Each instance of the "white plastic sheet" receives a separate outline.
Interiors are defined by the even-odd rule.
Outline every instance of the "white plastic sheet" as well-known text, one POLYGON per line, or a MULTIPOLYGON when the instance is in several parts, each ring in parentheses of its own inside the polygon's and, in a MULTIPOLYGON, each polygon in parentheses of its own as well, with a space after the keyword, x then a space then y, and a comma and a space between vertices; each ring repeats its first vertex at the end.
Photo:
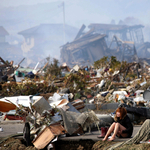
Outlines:
POLYGON ((54 93, 53 97, 52 98, 53 101, 58 101, 62 98, 61 97, 58 93, 54 93))

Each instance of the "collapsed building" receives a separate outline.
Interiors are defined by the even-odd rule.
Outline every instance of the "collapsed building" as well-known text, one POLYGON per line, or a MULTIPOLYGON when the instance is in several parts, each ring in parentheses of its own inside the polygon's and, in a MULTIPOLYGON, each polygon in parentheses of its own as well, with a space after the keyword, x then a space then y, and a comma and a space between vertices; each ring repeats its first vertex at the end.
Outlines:
POLYGON ((114 35, 115 35, 119 38, 124 41, 132 41, 137 44, 143 44, 144 42, 144 38, 142 30, 143 27, 144 29, 144 26, 142 25, 136 25, 132 26, 124 25, 120 25, 104 24, 91 24, 87 27, 91 29, 94 28, 94 31, 97 33, 101 34, 105 34, 107 35, 107 39, 106 37, 107 44, 110 44, 114 35))
POLYGON ((125 60, 129 62, 138 61, 138 58, 136 50, 135 43, 140 44, 144 43, 143 33, 142 32, 142 28, 145 27, 141 25, 133 26, 119 25, 99 24, 93 24, 89 25, 90 30, 88 32, 84 33, 83 32, 85 28, 85 25, 82 25, 82 26, 73 42, 68 43, 62 46, 61 49, 61 62, 64 63, 64 62, 68 64, 69 65, 78 64, 87 65, 92 64, 104 56, 116 56, 118 60, 122 61, 125 60))
POLYGON ((96 60, 97 60, 101 57, 105 56, 107 52, 107 45, 105 39, 106 35, 105 34, 101 35, 102 34, 93 33, 93 29, 91 30, 82 36, 78 38, 78 36, 73 42, 69 43, 65 44, 67 45, 62 46, 61 53, 61 60, 62 62, 66 62, 68 64, 76 64, 81 63, 85 65, 89 64, 87 63, 92 63, 96 60))
POLYGON ((150 43, 148 42, 144 42, 144 37, 142 28, 143 30, 144 26, 142 25, 135 25, 131 26, 125 25, 121 25, 103 24, 91 24, 87 27, 91 29, 94 28, 94 31, 97 33, 101 34, 105 34, 108 36, 105 38, 108 45, 112 42, 114 35, 118 37, 120 39, 125 42, 125 41, 129 41, 133 43, 135 45, 137 53, 137 56, 141 58, 148 58, 150 57, 150 53, 149 48, 150 50, 150 43))

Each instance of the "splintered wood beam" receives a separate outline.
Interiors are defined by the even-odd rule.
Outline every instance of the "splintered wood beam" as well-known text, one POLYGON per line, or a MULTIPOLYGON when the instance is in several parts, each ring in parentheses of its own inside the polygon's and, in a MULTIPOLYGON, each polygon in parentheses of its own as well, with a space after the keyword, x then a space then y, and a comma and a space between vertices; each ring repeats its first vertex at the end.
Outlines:
POLYGON ((0 63, 0 68, 6 68, 8 66, 4 65, 1 65, 0 63))
POLYGON ((10 66, 3 60, 0 56, 0 61, 7 66, 10 66))
POLYGON ((26 58, 24 58, 19 62, 18 66, 20 66, 20 65, 24 60, 26 58))
POLYGON ((87 27, 83 24, 80 29, 74 40, 75 40, 79 38, 83 31, 83 30, 87 27))
POLYGON ((83 35, 82 38, 87 36, 92 33, 95 29, 96 28, 91 28, 88 32, 83 35))

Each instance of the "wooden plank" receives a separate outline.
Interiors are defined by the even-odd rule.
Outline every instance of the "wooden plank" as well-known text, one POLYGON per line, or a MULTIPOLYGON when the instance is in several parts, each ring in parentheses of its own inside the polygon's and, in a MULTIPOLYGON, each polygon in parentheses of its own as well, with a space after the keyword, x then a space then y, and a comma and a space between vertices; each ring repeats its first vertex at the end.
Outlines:
POLYGON ((74 40, 78 39, 82 33, 83 31, 86 27, 83 23, 83 25, 81 27, 74 40))
POLYGON ((7 66, 10 66, 3 60, 0 56, 0 61, 7 66))
POLYGON ((57 123, 50 125, 49 128, 50 128, 52 133, 56 136, 66 134, 64 133, 68 133, 67 132, 63 126, 58 122, 57 123))
POLYGON ((43 149, 48 143, 54 139, 55 135, 54 135, 49 127, 46 127, 37 137, 33 142, 33 145, 38 149, 43 149))
POLYGON ((67 132, 64 128, 60 123, 56 123, 54 124, 53 124, 47 127, 34 139, 32 143, 33 143, 33 144, 37 149, 41 149, 45 148, 45 147, 49 142, 53 140, 55 136, 61 135, 67 133, 67 132))

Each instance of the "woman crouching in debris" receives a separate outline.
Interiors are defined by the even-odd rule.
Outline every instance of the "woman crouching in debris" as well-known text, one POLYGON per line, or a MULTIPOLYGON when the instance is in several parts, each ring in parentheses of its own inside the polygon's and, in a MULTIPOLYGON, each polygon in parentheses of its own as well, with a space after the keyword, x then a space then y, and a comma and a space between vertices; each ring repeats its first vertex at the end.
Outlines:
POLYGON ((132 134, 133 130, 133 126, 130 119, 127 115, 127 112, 125 108, 124 107, 120 107, 116 110, 116 114, 114 118, 115 122, 111 125, 104 138, 103 137, 103 141, 106 141, 107 140, 109 135, 113 132, 113 134, 109 140, 109 141, 113 141, 115 139, 115 135, 116 136, 120 138, 130 138, 132 134))

